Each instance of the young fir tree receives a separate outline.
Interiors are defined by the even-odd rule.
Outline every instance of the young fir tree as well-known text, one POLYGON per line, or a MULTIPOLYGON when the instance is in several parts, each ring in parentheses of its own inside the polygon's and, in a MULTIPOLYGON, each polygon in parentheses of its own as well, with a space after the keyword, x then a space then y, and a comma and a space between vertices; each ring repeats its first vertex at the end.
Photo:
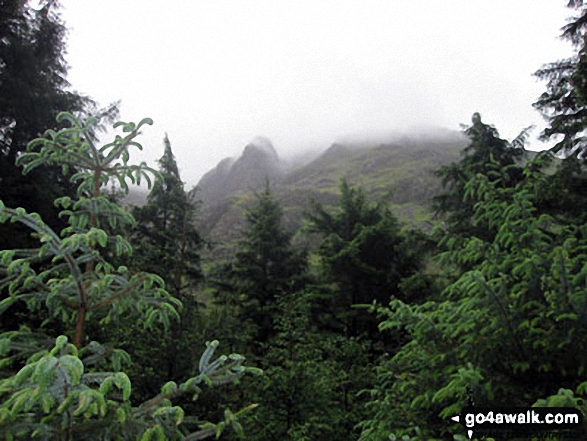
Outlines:
POLYGON ((203 339, 196 330, 199 324, 196 298, 198 285, 202 278, 200 252, 205 243, 194 225, 197 207, 193 192, 186 192, 167 135, 164 140, 164 153, 159 162, 160 179, 155 182, 145 205, 132 210, 137 223, 131 234, 131 242, 134 248, 133 261, 136 266, 156 274, 164 280, 168 292, 182 303, 183 307, 179 312, 180 320, 172 323, 168 331, 138 333, 133 327, 136 317, 127 317, 112 338, 117 338, 132 355, 133 365, 131 372, 135 373, 138 396, 150 395, 169 379, 177 381, 191 374, 200 356, 194 348, 194 341, 203 339), (157 354, 152 354, 154 345, 160 348, 157 354))
POLYGON ((242 316, 256 325, 257 329, 255 340, 259 343, 267 342, 273 333, 273 316, 275 301, 284 294, 296 291, 300 286, 305 266, 305 255, 294 250, 291 245, 291 235, 286 232, 282 224, 282 209, 280 203, 273 197, 268 180, 263 191, 256 194, 257 204, 246 213, 247 226, 234 262, 233 274, 237 291, 245 296, 245 302, 242 308, 242 316))
POLYGON ((402 297, 400 286, 401 280, 414 274, 419 266, 419 259, 409 251, 405 245, 405 238, 395 217, 383 202, 377 204, 368 202, 365 193, 359 188, 351 188, 344 179, 340 185, 341 195, 336 212, 331 213, 315 201, 306 216, 309 221, 309 232, 321 234, 322 240, 317 251, 322 263, 326 281, 333 289, 322 308, 333 313, 339 324, 337 328, 349 336, 356 336, 366 332, 377 336, 375 318, 364 309, 360 310, 353 309, 353 305, 378 303, 386 305, 393 296, 402 297))
POLYGON ((95 118, 81 120, 70 114, 59 114, 59 122, 70 126, 58 132, 48 131, 45 137, 30 142, 27 152, 18 158, 26 173, 44 164, 61 166, 65 174, 71 166, 79 171, 71 178, 78 184, 76 198, 62 197, 56 201, 69 225, 58 235, 37 214, 7 207, 0 201, 0 222, 19 222, 30 228, 41 246, 35 250, 21 249, 0 251, 0 289, 8 295, 0 303, 0 313, 4 314, 15 303, 24 302, 32 315, 46 309, 47 321, 59 322, 68 335, 49 335, 53 328, 32 330, 26 327, 0 335, 0 348, 2 376, 0 383, 0 436, 4 439, 79 440, 110 439, 200 439, 220 433, 228 423, 241 430, 234 414, 226 412, 224 421, 217 425, 186 416, 182 407, 173 405, 172 400, 187 394, 197 396, 201 383, 218 384, 233 381, 244 373, 243 358, 237 355, 211 360, 218 342, 209 343, 199 363, 199 373, 180 384, 170 381, 152 398, 136 406, 130 401, 131 383, 123 368, 129 361, 127 353, 107 343, 101 345, 88 335, 89 323, 97 321, 106 328, 130 311, 140 313, 142 318, 136 322, 137 328, 153 328, 158 322, 168 328, 182 303, 165 291, 163 279, 153 274, 113 265, 107 257, 113 254, 119 260, 132 251, 129 241, 119 235, 111 236, 105 231, 134 223, 133 216, 101 194, 110 179, 117 179, 123 190, 128 191, 128 182, 139 183, 143 178, 150 182, 149 167, 129 163, 130 147, 142 148, 136 141, 140 128, 152 122, 147 118, 138 123, 116 123, 124 131, 112 142, 99 147, 94 142, 95 118))
POLYGON ((390 434, 412 440, 445 439, 465 433, 464 429, 448 419, 458 414, 471 398, 479 406, 578 405, 571 389, 585 393, 584 373, 587 368, 587 357, 575 349, 587 338, 587 329, 583 319, 586 306, 587 233, 585 226, 559 220, 540 210, 537 204, 541 194, 553 182, 543 168, 549 164, 548 153, 543 153, 523 169, 523 179, 513 184, 507 175, 501 178, 488 166, 488 172, 472 176, 464 186, 466 200, 478 201, 473 208, 471 226, 494 232, 491 238, 458 234, 448 230, 444 239, 448 251, 440 256, 443 267, 466 267, 465 272, 455 274, 452 283, 439 295, 419 304, 408 304, 398 299, 392 301, 389 308, 381 310, 387 317, 381 325, 382 329, 398 329, 407 333, 409 340, 395 355, 380 364, 378 371, 378 386, 372 390, 371 410, 374 418, 364 422, 362 440, 378 440, 390 434))
POLYGON ((466 128, 464 133, 470 140, 469 146, 464 149, 461 161, 444 166, 437 171, 437 176, 441 177, 447 192, 434 198, 434 206, 436 214, 444 217, 448 228, 453 232, 464 236, 473 235, 489 239, 496 232, 485 230, 479 225, 473 225, 471 222, 475 204, 479 201, 473 198, 464 198, 466 182, 479 173, 485 174, 491 179, 499 180, 504 186, 513 186, 523 178, 521 165, 517 164, 524 155, 524 144, 527 134, 527 130, 523 131, 514 141, 510 142, 499 137, 499 133, 493 126, 483 123, 479 114, 475 113, 472 118, 472 125, 466 128))

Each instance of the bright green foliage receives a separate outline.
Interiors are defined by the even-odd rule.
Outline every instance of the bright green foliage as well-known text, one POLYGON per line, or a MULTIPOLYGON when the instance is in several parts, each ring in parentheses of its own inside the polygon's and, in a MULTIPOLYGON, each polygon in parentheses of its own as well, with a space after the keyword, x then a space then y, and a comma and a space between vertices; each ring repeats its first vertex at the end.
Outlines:
MULTIPOLYGON (((168 327, 178 316, 177 309, 182 303, 165 291, 163 280, 154 274, 134 271, 122 265, 115 267, 104 256, 113 255, 120 260, 133 250, 124 237, 108 235, 107 230, 134 223, 134 218, 122 208, 102 195, 102 188, 115 178, 124 190, 128 190, 127 182, 138 183, 156 173, 144 165, 134 165, 129 162, 131 147, 142 148, 135 140, 141 127, 152 122, 147 118, 139 123, 117 123, 124 133, 102 147, 95 146, 94 130, 98 122, 94 117, 83 121, 70 114, 64 113, 59 116, 59 122, 67 122, 71 126, 57 132, 48 130, 45 137, 29 142, 29 151, 18 158, 26 173, 40 165, 59 165, 67 172, 70 166, 78 170, 71 178, 78 186, 77 199, 62 197, 57 202, 69 224, 59 236, 34 213, 30 214, 21 208, 7 208, 0 200, 0 221, 20 222, 30 228, 41 245, 37 250, 5 250, 0 252, 1 288, 8 293, 0 304, 1 314, 17 301, 25 302, 31 313, 47 309, 49 320, 72 332, 73 345, 66 336, 58 336, 53 346, 51 337, 25 328, 0 335, 0 354, 3 358, 2 367, 6 372, 0 384, 0 434, 3 438, 67 440, 80 439, 180 439, 197 427, 198 419, 185 417, 183 409, 172 404, 172 399, 188 393, 198 395, 200 383, 212 385, 234 381, 250 369, 242 366, 243 359, 240 355, 222 356, 211 362, 217 342, 210 343, 202 358, 197 375, 180 384, 170 382, 164 385, 159 394, 137 407, 130 404, 131 383, 121 367, 129 361, 126 353, 84 338, 85 325, 91 320, 107 325, 130 310, 143 316, 138 325, 149 329, 158 324, 168 327)), ((207 427, 190 435, 195 440, 210 435, 207 427)), ((226 423, 213 429, 222 430, 226 423)))
POLYGON ((109 237, 104 228, 135 223, 133 217, 101 194, 101 188, 114 176, 125 188, 127 178, 135 182, 148 175, 149 169, 143 164, 138 166, 128 164, 128 148, 132 146, 141 147, 135 140, 141 126, 151 121, 143 120, 137 127, 134 123, 123 124, 124 136, 118 135, 114 142, 99 148, 95 146, 91 135, 97 122, 94 118, 83 122, 69 114, 60 114, 60 121, 69 120, 71 127, 58 132, 48 131, 47 137, 31 141, 29 151, 19 157, 25 173, 42 164, 59 165, 65 168, 75 166, 79 171, 70 178, 78 184, 77 201, 65 196, 55 202, 64 209, 60 215, 68 220, 69 226, 59 235, 51 230, 36 214, 28 214, 22 208, 12 209, 4 207, 0 213, 2 221, 20 222, 34 231, 42 245, 35 254, 10 251, 2 251, 2 263, 6 270, 6 277, 1 284, 8 287, 11 301, 18 299, 25 301, 33 311, 46 304, 52 316, 75 325, 73 343, 81 348, 85 322, 97 313, 105 323, 129 309, 135 309, 145 315, 144 325, 151 326, 158 321, 168 326, 171 317, 178 317, 174 307, 180 304, 165 292, 162 279, 150 273, 132 272, 123 266, 116 268, 100 256, 99 249, 111 248, 118 257, 131 252, 130 244, 121 236, 109 237), (31 265, 38 260, 52 262, 50 266, 31 265))
POLYGON ((379 440, 393 432, 396 436, 408 435, 419 440, 444 439, 463 430, 457 425, 452 425, 447 418, 458 413, 468 400, 468 389, 477 405, 527 406, 567 385, 579 385, 586 375, 587 357, 578 349, 587 338, 587 328, 583 320, 587 296, 587 232, 585 225, 563 224, 536 209, 537 196, 550 184, 549 177, 541 171, 546 154, 542 154, 524 169, 524 179, 511 187, 507 177, 501 178, 490 171, 473 177, 465 186, 465 197, 478 201, 474 206, 472 226, 496 233, 491 240, 470 235, 461 241, 448 232, 443 243, 448 249, 440 261, 447 267, 469 267, 442 294, 420 304, 412 305, 393 299, 389 308, 381 310, 388 318, 380 325, 382 329, 403 329, 411 338, 399 352, 379 367, 379 387, 373 390, 371 406, 375 417, 363 424, 363 440, 379 440))
MULTIPOLYGON (((86 372, 87 366, 92 364, 90 357, 85 357, 63 336, 59 336, 51 351, 42 351, 34 355, 24 367, 13 376, 0 382, 0 395, 4 400, 0 406, 0 434, 6 439, 75 440, 116 439, 183 439, 188 433, 182 426, 183 422, 191 426, 200 425, 201 429, 190 434, 186 439, 203 439, 224 429, 228 423, 224 422, 218 427, 211 423, 201 422, 185 415, 181 407, 173 405, 171 400, 185 394, 197 396, 201 391, 200 384, 215 385, 231 382, 243 375, 248 369, 242 366, 243 357, 237 355, 223 356, 211 361, 218 342, 210 342, 200 362, 199 375, 179 384, 172 382, 165 384, 158 395, 137 407, 130 404, 131 383, 125 372, 86 372), (215 429, 209 434, 211 426, 215 429)), ((232 415, 228 421, 240 426, 232 415)))
MULTIPOLYGON (((587 414, 587 406, 585 400, 587 397, 587 382, 583 382, 577 386, 575 394, 571 389, 560 388, 557 393, 546 398, 538 400, 534 405, 536 407, 567 407, 579 409, 582 413, 584 419, 587 414)), ((578 428, 579 432, 577 438, 585 439, 587 436, 587 429, 584 424, 578 428)))
POLYGON ((85 433, 90 425, 99 425, 104 432, 114 435, 115 431, 110 431, 107 426, 115 426, 117 422, 124 423, 129 416, 128 400, 131 392, 130 381, 124 372, 112 373, 84 373, 84 364, 78 356, 78 350, 68 342, 66 337, 61 336, 57 339, 55 347, 49 352, 40 352, 14 376, 0 382, 0 393, 4 396, 10 394, 0 408, 0 432, 8 439, 26 437, 32 437, 38 439, 86 439, 85 433), (121 392, 121 399, 114 398, 121 392))
POLYGON ((330 213, 319 204, 313 201, 312 210, 306 215, 310 222, 309 231, 320 234, 323 238, 317 252, 322 262, 327 283, 334 284, 334 291, 326 308, 334 312, 342 327, 349 335, 356 336, 368 330, 373 320, 365 311, 350 310, 353 305, 378 303, 387 304, 392 296, 401 296, 399 287, 401 280, 413 274, 418 267, 418 259, 411 255, 405 246, 405 239, 397 220, 383 202, 376 204, 368 202, 364 193, 361 189, 351 187, 343 180, 341 184, 341 195, 337 213, 330 213))

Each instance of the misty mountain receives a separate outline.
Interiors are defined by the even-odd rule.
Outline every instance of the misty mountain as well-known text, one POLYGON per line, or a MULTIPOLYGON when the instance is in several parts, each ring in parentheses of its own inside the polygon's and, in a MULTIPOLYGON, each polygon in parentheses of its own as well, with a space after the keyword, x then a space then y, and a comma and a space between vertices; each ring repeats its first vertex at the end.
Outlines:
POLYGON ((263 185, 267 178, 276 183, 283 178, 283 167, 276 151, 270 140, 262 137, 257 137, 248 144, 239 158, 225 158, 212 170, 205 174, 198 183, 199 197, 205 205, 214 204, 227 197, 258 188, 263 185))
POLYGON ((292 169, 286 167, 269 140, 262 138, 257 138, 247 145, 239 158, 222 160, 215 168, 202 177, 198 184, 199 196, 203 203, 199 224, 202 233, 218 246, 213 253, 219 256, 230 254, 245 225, 244 211, 255 202, 254 192, 262 188, 268 177, 275 195, 284 208, 284 223, 292 231, 296 231, 302 223, 303 213, 307 208, 309 198, 314 198, 326 205, 334 205, 338 202, 340 181, 344 178, 352 185, 360 185, 372 201, 386 198, 401 221, 416 226, 425 226, 431 219, 430 211, 431 199, 441 191, 441 183, 433 173, 443 165, 459 160, 460 153, 467 143, 461 133, 444 130, 424 135, 405 135, 385 140, 347 140, 334 143, 320 155, 305 165, 292 169))

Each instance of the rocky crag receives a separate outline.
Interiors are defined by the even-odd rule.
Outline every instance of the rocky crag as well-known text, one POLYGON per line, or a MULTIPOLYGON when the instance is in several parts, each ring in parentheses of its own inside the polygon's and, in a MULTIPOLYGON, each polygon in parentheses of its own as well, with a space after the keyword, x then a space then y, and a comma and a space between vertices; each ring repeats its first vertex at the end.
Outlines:
POLYGON ((198 185, 198 197, 203 202, 199 222, 200 230, 216 245, 214 253, 218 258, 230 256, 245 225, 244 211, 255 202, 254 192, 263 188, 267 179, 284 209, 285 224, 292 232, 298 230, 303 221, 303 213, 308 207, 308 199, 314 198, 326 205, 334 205, 338 200, 340 183, 343 178, 353 185, 361 185, 372 200, 386 198, 396 214, 404 223, 422 227, 429 226, 431 221, 430 207, 432 198, 442 190, 441 183, 434 173, 441 166, 458 160, 466 141, 460 133, 446 130, 410 136, 399 136, 385 140, 369 141, 350 141, 334 143, 315 159, 301 167, 291 169, 280 158, 271 142, 264 138, 256 138, 245 147, 240 157, 224 159, 212 170, 202 177, 198 185))

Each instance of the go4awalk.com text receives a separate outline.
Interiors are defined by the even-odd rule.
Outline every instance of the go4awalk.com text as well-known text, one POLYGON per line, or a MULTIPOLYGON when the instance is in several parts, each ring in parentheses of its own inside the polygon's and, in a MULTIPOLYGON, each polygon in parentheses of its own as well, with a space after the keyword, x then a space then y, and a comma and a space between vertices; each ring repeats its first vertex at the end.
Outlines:
POLYGON ((577 409, 567 408, 485 408, 470 407, 463 409, 460 415, 450 418, 465 427, 470 440, 474 434, 483 435, 503 435, 507 434, 516 435, 535 435, 547 433, 564 433, 568 437, 579 434, 583 420, 581 412, 577 409))

